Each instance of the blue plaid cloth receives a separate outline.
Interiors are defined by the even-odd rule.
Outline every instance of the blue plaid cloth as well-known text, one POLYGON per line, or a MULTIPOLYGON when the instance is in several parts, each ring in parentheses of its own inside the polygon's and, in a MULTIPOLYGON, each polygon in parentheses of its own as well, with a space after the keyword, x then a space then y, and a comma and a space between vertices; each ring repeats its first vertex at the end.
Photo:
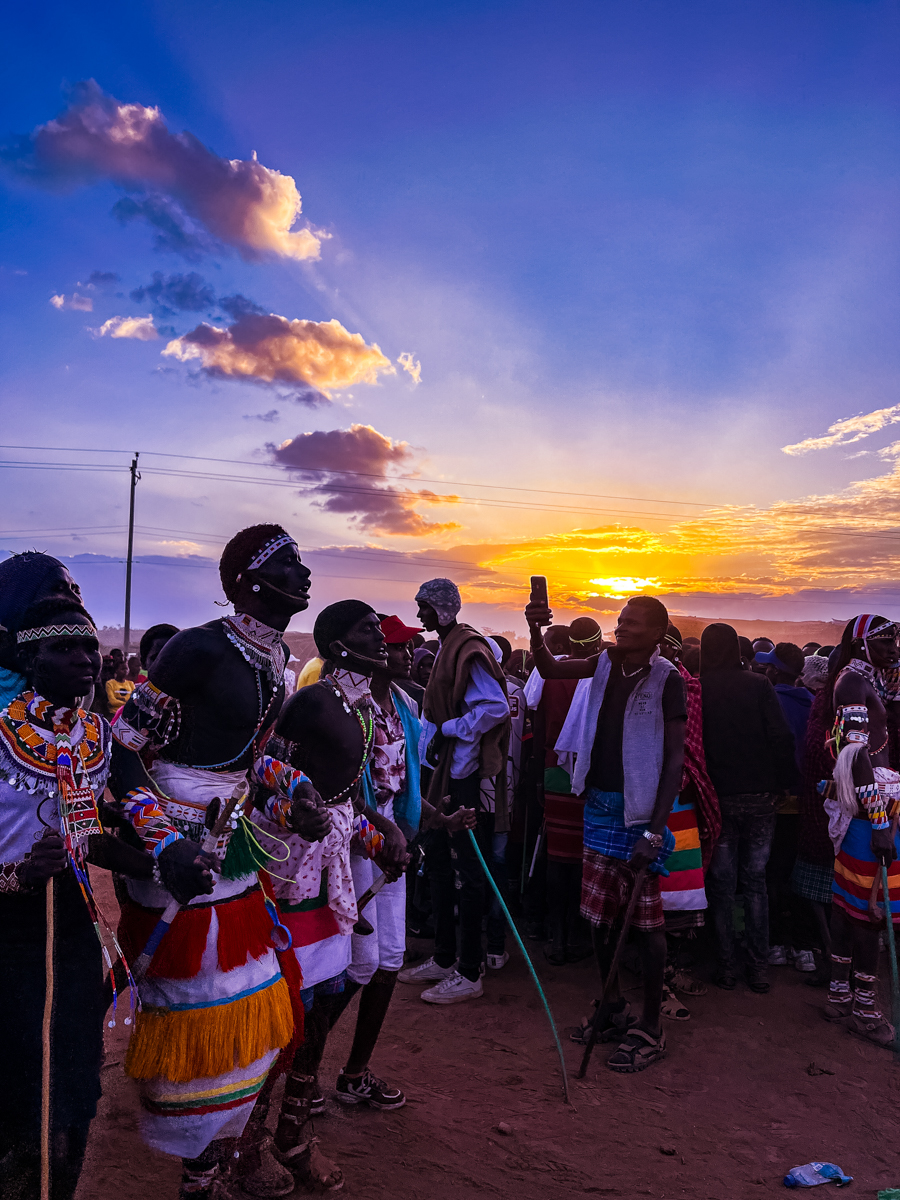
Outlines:
POLYGON ((316 997, 334 995, 343 993, 347 974, 345 969, 340 974, 301 990, 300 995, 306 1014, 312 1009, 316 997))
MULTIPOLYGON (((647 828, 647 824, 626 827, 624 820, 624 793, 606 792, 593 788, 587 788, 584 812, 584 845, 605 856, 628 861, 637 842, 647 828)), ((675 837, 667 827, 663 831, 663 844, 657 857, 649 867, 650 872, 668 876, 669 872, 663 865, 675 848, 675 837)))

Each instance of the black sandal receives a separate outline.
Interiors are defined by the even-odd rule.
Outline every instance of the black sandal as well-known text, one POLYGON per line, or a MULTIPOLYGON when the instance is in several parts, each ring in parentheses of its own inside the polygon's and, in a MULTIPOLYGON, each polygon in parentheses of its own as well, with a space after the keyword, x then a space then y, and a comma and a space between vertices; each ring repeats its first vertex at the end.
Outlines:
MULTIPOLYGON (((608 1042, 627 1033, 637 1022, 637 1018, 630 1015, 630 1004, 623 1000, 618 1002, 622 1007, 607 1014, 605 1022, 596 1036, 595 1042, 608 1042)), ((570 1040, 580 1045, 587 1046, 593 1018, 584 1018, 579 1026, 570 1033, 570 1040)), ((596 1014, 597 1003, 595 999, 592 1004, 596 1014)))
POLYGON ((662 1031, 657 1039, 645 1031, 636 1027, 631 1029, 616 1051, 607 1061, 607 1068, 620 1073, 635 1073, 643 1070, 666 1055, 666 1038, 662 1031))

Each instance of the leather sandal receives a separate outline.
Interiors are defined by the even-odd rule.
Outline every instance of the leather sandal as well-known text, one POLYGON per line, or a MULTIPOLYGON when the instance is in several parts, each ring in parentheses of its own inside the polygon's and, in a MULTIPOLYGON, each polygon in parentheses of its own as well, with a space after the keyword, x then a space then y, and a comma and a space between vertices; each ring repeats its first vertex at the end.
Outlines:
POLYGON ((689 1020, 691 1015, 689 1011, 674 994, 670 987, 664 985, 662 1001, 660 1010, 662 1015, 669 1019, 679 1021, 685 1021, 689 1020))
POLYGON ((884 1048, 892 1048, 895 1038, 895 1031, 893 1025, 880 1014, 869 1018, 864 1018, 852 1013, 847 1022, 847 1031, 884 1048))
POLYGON ((635 1026, 627 1035, 614 1054, 608 1059, 606 1064, 609 1069, 619 1073, 635 1073, 643 1070, 666 1055, 666 1042, 665 1035, 662 1031, 658 1038, 635 1026))

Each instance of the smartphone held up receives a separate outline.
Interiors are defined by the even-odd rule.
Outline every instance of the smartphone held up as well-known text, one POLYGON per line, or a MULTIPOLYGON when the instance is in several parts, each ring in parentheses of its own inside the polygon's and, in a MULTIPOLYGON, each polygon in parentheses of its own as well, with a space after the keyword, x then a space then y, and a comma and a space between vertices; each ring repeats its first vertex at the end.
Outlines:
POLYGON ((530 579, 531 587, 529 609, 537 609, 537 624, 549 626, 552 622, 552 615, 550 611, 547 580, 544 576, 532 575, 530 579))

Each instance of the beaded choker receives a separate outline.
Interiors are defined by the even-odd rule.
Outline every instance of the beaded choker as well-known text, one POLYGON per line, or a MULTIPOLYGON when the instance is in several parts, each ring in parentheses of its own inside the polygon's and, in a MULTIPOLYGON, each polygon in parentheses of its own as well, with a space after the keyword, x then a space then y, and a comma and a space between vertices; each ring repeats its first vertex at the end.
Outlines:
POLYGON ((374 709, 375 705, 369 687, 370 681, 369 677, 338 668, 323 681, 330 685, 348 714, 352 713, 358 721, 363 737, 364 748, 360 767, 353 780, 338 793, 324 801, 329 806, 343 801, 357 784, 364 773, 373 749, 375 734, 374 709))
POLYGON ((359 705, 374 704, 371 694, 370 687, 371 680, 368 675, 355 673, 346 669, 338 668, 329 677, 344 704, 345 710, 349 712, 351 707, 359 705))
POLYGON ((223 617, 222 624, 224 633, 248 664, 267 673, 275 689, 284 681, 285 657, 282 632, 266 625, 245 613, 223 617))
POLYGON ((864 676, 872 684, 877 687, 878 679, 878 673, 872 665, 860 659, 854 658, 843 668, 838 677, 838 679, 847 672, 853 672, 864 676))

